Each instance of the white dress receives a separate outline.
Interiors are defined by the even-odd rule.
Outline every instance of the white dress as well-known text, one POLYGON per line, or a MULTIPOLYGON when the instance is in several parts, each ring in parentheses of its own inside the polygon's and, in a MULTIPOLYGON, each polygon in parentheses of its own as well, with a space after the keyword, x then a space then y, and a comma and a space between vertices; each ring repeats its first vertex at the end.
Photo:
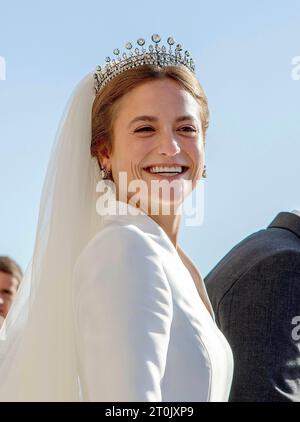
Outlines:
POLYGON ((218 328, 200 297, 192 277, 166 233, 151 217, 127 203, 128 215, 105 215, 103 228, 86 246, 76 263, 73 279, 73 304, 75 324, 75 334, 82 399, 88 401, 128 402, 133 401, 192 401, 228 401, 233 372, 233 359, 230 346, 218 328), (138 215, 130 215, 133 208, 138 215))

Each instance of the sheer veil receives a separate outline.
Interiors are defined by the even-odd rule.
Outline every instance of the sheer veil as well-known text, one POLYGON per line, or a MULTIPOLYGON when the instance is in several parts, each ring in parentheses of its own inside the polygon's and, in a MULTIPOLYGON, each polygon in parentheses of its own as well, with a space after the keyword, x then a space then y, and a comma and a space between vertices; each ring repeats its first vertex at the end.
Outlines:
POLYGON ((71 293, 72 273, 76 259, 85 245, 101 228, 102 219, 96 212, 96 203, 97 197, 96 186, 101 177, 97 160, 90 155, 91 130, 91 109, 95 97, 93 73, 89 73, 76 87, 67 105, 59 126, 51 156, 42 192, 37 229, 33 254, 18 291, 17 297, 0 332, 0 401, 79 401, 80 396, 73 331, 71 293))

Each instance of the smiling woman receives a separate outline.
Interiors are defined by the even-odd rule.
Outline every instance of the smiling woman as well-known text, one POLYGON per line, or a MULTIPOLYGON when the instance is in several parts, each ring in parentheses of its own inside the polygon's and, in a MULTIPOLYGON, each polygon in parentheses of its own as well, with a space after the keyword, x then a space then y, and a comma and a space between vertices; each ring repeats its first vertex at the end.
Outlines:
POLYGON ((158 190, 152 182, 156 180, 166 180, 170 182, 174 180, 191 181, 193 190, 204 171, 204 151, 205 137, 209 122, 209 114, 206 96, 198 80, 187 68, 175 66, 162 67, 146 64, 137 68, 129 69, 126 73, 126 80, 122 74, 118 75, 98 93, 93 105, 92 120, 92 135, 91 152, 93 156, 97 156, 99 162, 111 175, 111 179, 116 183, 117 197, 127 197, 127 203, 133 196, 128 187, 132 180, 143 180, 148 184, 147 198, 141 197, 143 204, 147 203, 147 209, 143 208, 142 203, 136 204, 151 216, 151 204, 155 209, 157 204, 171 201, 175 212, 192 189, 182 189, 183 193, 181 200, 174 201, 176 196, 171 185, 169 194, 165 191, 168 200, 163 199, 163 192, 158 190), (122 172, 126 172, 126 183, 119 184, 118 176, 122 172), (127 191, 120 192, 120 186, 127 191))
MULTIPOLYGON (((49 165, 43 191, 33 259, 21 284, 21 291, 6 320, 6 341, 0 344, 0 401, 227 401, 232 378, 233 364, 231 348, 217 326, 202 278, 193 263, 177 243, 181 216, 175 212, 187 195, 184 189, 182 198, 169 197, 173 207, 169 213, 152 215, 148 208, 132 204, 128 189, 123 187, 118 175, 125 174, 129 184, 142 183, 147 186, 145 197, 158 204, 166 198, 151 190, 153 183, 190 182, 195 189, 204 169, 204 144, 208 120, 208 109, 206 97, 194 73, 194 65, 188 51, 183 54, 180 44, 173 50, 174 38, 168 37, 169 49, 159 48, 160 36, 154 33, 148 54, 144 48, 145 40, 139 37, 135 54, 121 56, 118 48, 113 51, 118 60, 112 61, 108 56, 103 72, 101 67, 80 82, 69 102, 58 132, 57 140, 49 165), (111 202, 126 212, 116 213, 114 206, 106 216, 96 212, 98 183, 109 177, 116 186, 116 195, 111 195, 111 202)), ((133 44, 127 43, 126 48, 130 50, 133 44)))
MULTIPOLYGON (((209 123, 209 115, 207 99, 202 87, 200 83, 194 75, 186 69, 176 66, 170 66, 163 68, 153 65, 144 65, 126 71, 126 80, 122 74, 118 75, 98 93, 93 104, 92 119, 92 136, 91 151, 93 156, 97 154, 100 145, 110 149, 113 137, 113 125, 118 109, 120 99, 133 89, 146 82, 151 81, 165 80, 167 78, 177 82, 183 89, 190 93, 199 104, 200 108, 200 114, 204 143, 206 133, 209 123)), ((135 116, 130 125, 140 120, 149 120, 149 116, 135 116)), ((156 99, 157 102, 162 99, 160 94, 156 99)), ((150 118, 152 121, 157 119, 154 117, 150 118)))

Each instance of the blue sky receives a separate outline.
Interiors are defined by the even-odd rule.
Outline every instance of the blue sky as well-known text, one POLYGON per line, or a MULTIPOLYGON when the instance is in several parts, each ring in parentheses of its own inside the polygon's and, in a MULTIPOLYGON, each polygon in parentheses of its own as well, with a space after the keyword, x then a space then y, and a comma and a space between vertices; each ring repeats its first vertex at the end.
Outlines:
POLYGON ((196 64, 197 75, 205 90, 209 101, 211 121, 207 136, 206 158, 208 175, 205 188, 205 220, 201 227, 181 227, 180 243, 204 276, 230 248, 247 235, 268 225, 278 212, 300 208, 299 170, 300 144, 300 80, 292 80, 292 58, 300 55, 300 4, 298 0, 277 1, 265 0, 243 1, 232 0, 190 1, 110 2, 86 0, 82 1, 0 1, 0 55, 6 61, 6 80, 0 82, 0 189, 1 195, 0 218, 0 253, 12 256, 25 268, 32 254, 42 185, 55 132, 68 97, 79 80, 89 72, 117 47, 123 48, 126 41, 134 42, 139 37, 150 39, 151 34, 158 33, 165 39, 171 34, 191 52, 196 64))

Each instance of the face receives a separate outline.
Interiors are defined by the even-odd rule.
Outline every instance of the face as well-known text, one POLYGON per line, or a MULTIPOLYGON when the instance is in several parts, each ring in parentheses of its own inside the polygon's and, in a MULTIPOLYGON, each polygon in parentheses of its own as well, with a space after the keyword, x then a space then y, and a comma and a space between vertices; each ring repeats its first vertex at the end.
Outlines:
MULTIPOLYGON (((152 201, 162 200, 161 193, 156 196, 150 184, 164 181, 168 184, 176 180, 178 184, 189 180, 190 185, 194 189, 203 172, 204 160, 203 134, 200 116, 200 106, 193 96, 173 80, 166 78, 161 80, 147 82, 135 88, 122 98, 118 105, 113 130, 112 152, 105 157, 101 156, 102 164, 112 172, 118 195, 120 191, 119 172, 126 172, 127 185, 134 180, 144 181, 147 188, 147 194, 152 201)), ((127 201, 133 194, 127 193, 127 201)), ((174 200, 174 196, 170 195, 170 201, 174 200)))
POLYGON ((0 317, 4 318, 6 317, 17 292, 18 282, 16 278, 10 274, 0 271, 0 317))

